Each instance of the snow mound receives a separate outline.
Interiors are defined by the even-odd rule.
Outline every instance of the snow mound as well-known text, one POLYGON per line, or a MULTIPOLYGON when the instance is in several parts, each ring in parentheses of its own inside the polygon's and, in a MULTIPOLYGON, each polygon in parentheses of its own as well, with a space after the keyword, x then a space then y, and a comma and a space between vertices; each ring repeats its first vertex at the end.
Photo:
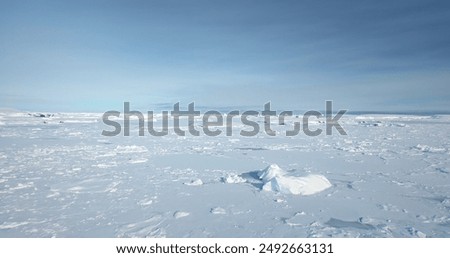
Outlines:
POLYGON ((192 186, 198 186, 203 185, 203 181, 200 179, 194 179, 196 180, 192 180, 189 182, 184 183, 185 185, 192 186))
POLYGON ((220 214, 222 215, 227 213, 225 209, 221 207, 214 207, 216 208, 212 208, 210 212, 213 214, 220 214))
POLYGON ((277 164, 273 164, 258 172, 258 178, 264 182, 268 182, 272 180, 273 178, 277 177, 281 177, 285 176, 286 172, 280 168, 277 164))
POLYGON ((273 164, 258 173, 258 177, 264 184, 262 188, 263 190, 268 191, 280 192, 285 194, 304 195, 311 195, 322 191, 332 186, 330 182, 327 179, 327 178, 321 175, 309 175, 302 177, 289 176, 286 172, 277 165, 273 164))
POLYGON ((181 211, 176 211, 173 215, 174 218, 177 219, 185 217, 190 215, 190 213, 189 212, 181 211))

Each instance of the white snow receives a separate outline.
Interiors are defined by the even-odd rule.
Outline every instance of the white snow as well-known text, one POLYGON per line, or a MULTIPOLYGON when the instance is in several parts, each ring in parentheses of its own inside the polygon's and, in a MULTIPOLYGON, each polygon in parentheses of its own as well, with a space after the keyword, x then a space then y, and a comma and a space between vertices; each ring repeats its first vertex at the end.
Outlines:
POLYGON ((185 185, 192 186, 198 186, 203 185, 203 181, 200 179, 196 179, 192 180, 189 182, 184 183, 185 185))
POLYGON ((247 181, 243 178, 235 174, 232 174, 227 176, 223 179, 225 183, 233 184, 244 183, 247 181))
MULTIPOLYGON (((239 130, 248 128, 237 119, 233 120, 233 136, 176 136, 169 127, 169 135, 162 137, 138 136, 138 121, 132 121, 129 136, 104 137, 101 130, 108 129, 101 121, 101 114, 85 113, 58 113, 41 115, 15 112, 0 112, 0 237, 450 237, 450 231, 450 116, 364 115, 345 115, 340 122, 349 135, 341 137, 335 129, 332 136, 309 137, 302 134, 288 138, 281 133, 274 137, 261 132, 256 137, 240 137, 239 130)), ((273 130, 282 131, 293 128, 293 122, 302 122, 293 116, 285 119, 285 125, 271 124, 273 130)), ((312 126, 325 130, 322 118, 312 126)), ((264 119, 258 116, 255 120, 263 129, 264 119)), ((196 126, 201 132, 201 118, 196 118, 196 126)), ((180 121, 185 128, 187 118, 180 121)), ((124 118, 116 118, 117 122, 122 123, 124 118)))
POLYGON ((286 174, 286 172, 280 168, 277 164, 272 164, 267 167, 259 172, 258 171, 258 175, 259 179, 266 183, 277 177, 280 178, 285 176, 286 174))
POLYGON ((218 215, 222 214, 222 215, 227 213, 225 209, 221 207, 215 207, 211 209, 211 213, 214 214, 218 214, 218 215))
POLYGON ((442 153, 446 152, 446 149, 444 148, 434 147, 423 144, 418 144, 414 147, 418 150, 423 151, 421 152, 438 153, 442 153))
POLYGON ((181 211, 176 211, 173 216, 176 220, 177 219, 189 216, 190 214, 189 212, 181 211))
POLYGON ((0 225, 0 230, 7 229, 12 229, 29 224, 29 222, 4 222, 4 223, 0 225))

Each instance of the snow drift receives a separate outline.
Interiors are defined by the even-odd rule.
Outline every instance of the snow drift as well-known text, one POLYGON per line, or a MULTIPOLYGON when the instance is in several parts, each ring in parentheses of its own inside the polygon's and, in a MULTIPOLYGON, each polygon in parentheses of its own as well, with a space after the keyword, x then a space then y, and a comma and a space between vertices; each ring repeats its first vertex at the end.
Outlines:
POLYGON ((331 183, 324 176, 320 175, 309 175, 302 177, 289 176, 286 172, 277 165, 273 164, 262 170, 258 174, 259 179, 264 183, 262 189, 266 191, 271 191, 280 192, 285 194, 304 195, 311 195, 322 191, 330 187, 331 187, 331 183))

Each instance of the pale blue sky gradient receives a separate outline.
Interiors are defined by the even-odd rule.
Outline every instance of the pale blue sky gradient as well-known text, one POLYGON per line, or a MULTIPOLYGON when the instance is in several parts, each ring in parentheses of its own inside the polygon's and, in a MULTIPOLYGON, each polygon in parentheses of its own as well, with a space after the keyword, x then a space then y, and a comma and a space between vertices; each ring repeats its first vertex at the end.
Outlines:
POLYGON ((121 110, 124 101, 130 101, 132 107, 143 111, 181 101, 185 105, 194 100, 198 106, 213 107, 260 107, 269 100, 276 109, 296 110, 323 109, 326 100, 334 100, 336 108, 355 110, 398 111, 450 111, 450 1, 444 1, 236 1, 131 1, 0 1, 0 106, 33 111, 105 111, 113 109, 121 110))

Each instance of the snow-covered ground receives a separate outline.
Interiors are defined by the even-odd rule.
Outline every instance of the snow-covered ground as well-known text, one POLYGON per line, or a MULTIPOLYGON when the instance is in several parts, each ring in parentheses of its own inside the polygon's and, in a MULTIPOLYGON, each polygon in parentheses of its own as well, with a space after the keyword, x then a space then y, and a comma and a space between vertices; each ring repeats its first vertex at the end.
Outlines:
MULTIPOLYGON (((343 137, 335 130, 332 136, 309 137, 303 134, 293 137, 282 136, 292 124, 292 119, 279 126, 274 120, 272 127, 281 133, 276 136, 268 136, 263 132, 254 137, 239 137, 239 131, 247 127, 239 123, 233 127, 234 135, 229 137, 224 134, 214 137, 204 135, 179 137, 170 128, 168 136, 156 137, 147 134, 139 138, 137 123, 133 123, 131 136, 106 137, 101 135, 102 129, 111 130, 101 122, 101 114, 78 113, 34 114, 15 112, 2 112, 0 118, 0 237, 450 237, 450 116, 374 115, 345 115, 342 124, 348 135, 343 137)), ((315 123, 312 128, 324 127, 324 123, 315 123)), ((256 118, 263 128, 263 118, 256 118)))

